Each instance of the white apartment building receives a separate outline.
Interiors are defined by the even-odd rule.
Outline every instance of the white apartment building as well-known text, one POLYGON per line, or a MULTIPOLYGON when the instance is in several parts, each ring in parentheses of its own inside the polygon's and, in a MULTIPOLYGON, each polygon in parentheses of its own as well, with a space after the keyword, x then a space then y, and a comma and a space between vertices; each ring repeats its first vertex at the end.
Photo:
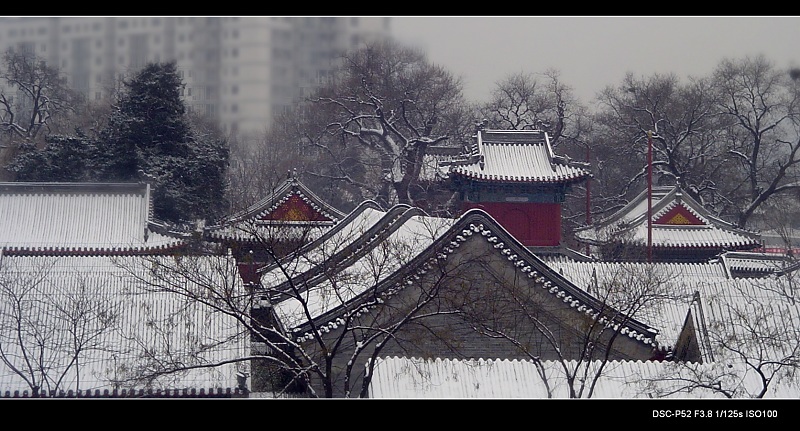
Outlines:
POLYGON ((184 96, 189 108, 216 120, 225 132, 260 133, 267 129, 273 117, 327 78, 333 65, 343 51, 356 48, 365 41, 390 37, 390 17, 188 17, 126 16, 119 17, 0 17, 0 53, 10 48, 26 50, 57 66, 67 77, 71 86, 90 99, 99 100, 106 97, 119 76, 134 72, 149 62, 176 61, 185 84, 184 96))

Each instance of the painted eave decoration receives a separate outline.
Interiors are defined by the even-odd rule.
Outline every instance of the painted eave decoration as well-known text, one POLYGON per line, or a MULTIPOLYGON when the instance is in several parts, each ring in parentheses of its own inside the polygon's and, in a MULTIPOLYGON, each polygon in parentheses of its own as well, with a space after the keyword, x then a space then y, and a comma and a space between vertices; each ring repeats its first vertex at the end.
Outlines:
MULTIPOLYGON (((278 227, 296 227, 295 236, 304 236, 319 237, 322 233, 341 221, 346 215, 323 200, 315 194, 303 183, 298 179, 296 173, 290 172, 286 180, 269 195, 244 210, 229 217, 217 224, 206 228, 205 232, 208 238, 225 240, 230 239, 247 240, 259 230, 263 228, 278 227)), ((292 236, 290 232, 283 233, 292 236)))
MULTIPOLYGON (((666 187, 662 186, 653 188, 652 199, 652 243, 654 247, 667 248, 746 249, 757 248, 760 244, 760 236, 756 233, 740 228, 711 214, 697 202, 677 187, 666 187)), ((647 191, 644 191, 619 211, 589 227, 585 227, 577 230, 575 236, 579 241, 599 245, 617 242, 640 246, 647 244, 647 191)))

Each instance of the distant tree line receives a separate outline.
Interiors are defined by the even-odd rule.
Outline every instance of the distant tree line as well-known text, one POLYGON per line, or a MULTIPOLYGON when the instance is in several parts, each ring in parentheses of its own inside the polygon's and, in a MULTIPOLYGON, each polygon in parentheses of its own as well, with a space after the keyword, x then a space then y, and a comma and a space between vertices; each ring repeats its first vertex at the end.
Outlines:
POLYGON ((212 218, 246 207, 267 194, 293 169, 325 199, 346 212, 367 198, 386 206, 399 203, 454 209, 447 193, 431 193, 431 183, 422 177, 426 151, 432 146, 462 146, 471 140, 475 123, 486 120, 490 129, 541 129, 548 132, 556 152, 591 164, 591 190, 582 185, 573 188, 566 206, 564 228, 570 229, 619 209, 647 186, 647 131, 652 132, 654 183, 679 185, 716 214, 742 227, 761 228, 772 213, 795 214, 800 188, 800 109, 797 70, 782 70, 763 57, 723 60, 708 76, 684 79, 668 72, 639 77, 629 73, 619 84, 608 86, 596 96, 594 110, 578 99, 556 70, 516 73, 497 82, 488 101, 465 101, 460 79, 428 59, 422 52, 391 42, 375 43, 343 55, 337 71, 317 91, 274 120, 263 136, 227 136, 187 113, 180 96, 181 82, 174 63, 151 64, 123 83, 114 102, 104 107, 75 101, 57 71, 35 61, 26 69, 13 66, 29 58, 7 54, 3 63, 6 88, 21 88, 26 72, 47 97, 46 102, 30 102, 21 111, 4 92, 1 99, 5 172, 18 181, 125 181, 148 178, 156 185, 156 214, 173 223, 212 218), (590 206, 584 197, 591 192, 590 206))

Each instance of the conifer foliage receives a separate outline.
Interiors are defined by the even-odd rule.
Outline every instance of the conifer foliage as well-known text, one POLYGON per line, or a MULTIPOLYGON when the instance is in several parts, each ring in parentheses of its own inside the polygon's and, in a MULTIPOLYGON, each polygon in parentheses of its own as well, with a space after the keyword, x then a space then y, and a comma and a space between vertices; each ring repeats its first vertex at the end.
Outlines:
POLYGON ((112 112, 105 128, 93 140, 79 133, 76 137, 51 137, 43 150, 29 149, 16 160, 12 167, 19 181, 40 181, 45 173, 48 181, 96 181, 107 182, 150 181, 154 187, 154 208, 156 219, 174 223, 183 223, 201 219, 211 220, 223 214, 226 208, 225 179, 229 155, 227 142, 212 135, 199 133, 191 126, 181 94, 182 83, 175 62, 148 64, 125 83, 116 109, 112 112), (72 163, 68 168, 62 165, 67 162, 72 163), (76 156, 83 163, 76 163, 76 156))

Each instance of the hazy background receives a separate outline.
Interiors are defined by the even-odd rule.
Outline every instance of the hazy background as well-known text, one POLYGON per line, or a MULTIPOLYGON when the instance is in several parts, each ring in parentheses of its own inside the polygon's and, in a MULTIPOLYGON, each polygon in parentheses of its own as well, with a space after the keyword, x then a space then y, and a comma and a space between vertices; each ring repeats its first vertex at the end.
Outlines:
POLYGON ((469 16, 437 17, 392 17, 392 33, 398 41, 425 49, 431 62, 442 65, 454 74, 463 78, 465 95, 473 101, 486 100, 497 81, 512 73, 523 72, 542 72, 551 67, 559 70, 564 83, 572 87, 583 102, 590 103, 597 92, 607 85, 618 85, 627 71, 639 76, 673 72, 681 78, 710 74, 721 59, 763 54, 777 66, 789 68, 800 65, 800 16, 728 17, 573 17, 518 17, 475 17, 469 16))

